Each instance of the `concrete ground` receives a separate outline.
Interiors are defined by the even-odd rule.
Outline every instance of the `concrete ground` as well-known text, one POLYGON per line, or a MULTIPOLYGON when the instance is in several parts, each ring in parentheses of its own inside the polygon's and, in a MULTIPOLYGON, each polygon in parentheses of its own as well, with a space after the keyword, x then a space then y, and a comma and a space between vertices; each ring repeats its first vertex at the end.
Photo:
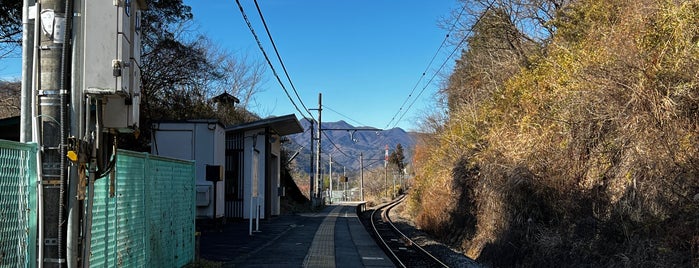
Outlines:
POLYGON ((220 228, 203 228, 200 239, 200 258, 223 263, 223 267, 395 267, 392 262, 375 242, 358 219, 356 213, 356 204, 348 203, 325 207, 321 212, 290 215, 284 215, 260 221, 259 231, 249 235, 249 221, 241 221, 229 222, 220 228))

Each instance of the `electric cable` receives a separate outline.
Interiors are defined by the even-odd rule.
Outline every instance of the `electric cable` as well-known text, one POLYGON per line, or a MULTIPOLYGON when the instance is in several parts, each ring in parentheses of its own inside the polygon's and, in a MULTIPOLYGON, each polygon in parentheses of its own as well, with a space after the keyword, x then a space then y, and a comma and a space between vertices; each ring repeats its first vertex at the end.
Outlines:
MULTIPOLYGON (((370 171, 368 168, 372 165, 380 162, 381 161, 386 161, 383 159, 376 159, 375 161, 368 164, 365 164, 364 167, 361 167, 365 170, 370 171)), ((366 158, 365 160, 367 160, 366 158)))
MULTIPOLYGON (((280 85, 284 91, 286 95, 296 110, 302 115, 305 115, 298 106, 293 99, 285 86, 282 82, 277 72, 263 47, 261 42, 259 38, 255 32, 253 27, 244 10, 239 0, 235 0, 243 17, 248 27, 257 43, 257 44, 263 55, 266 61, 270 67, 277 81, 280 85)), ((306 111, 313 120, 315 120, 312 114, 306 111)))
POLYGON ((405 106, 405 105, 410 99, 424 77, 425 78, 426 74, 439 53, 442 49, 446 43, 459 20, 466 9, 468 5, 464 5, 457 17, 452 24, 449 30, 442 41, 439 47, 435 52, 422 74, 418 80, 415 84, 408 96, 401 105, 398 110, 393 116, 389 122, 384 129, 388 128, 395 119, 400 113, 405 106))
POLYGON ((344 155, 349 158, 353 158, 352 157, 340 149, 338 145, 328 136, 326 132, 321 132, 334 147, 340 152, 344 155))
POLYGON ((357 121, 331 108, 326 105, 322 105, 322 107, 331 111, 355 123, 356 123, 361 126, 367 126, 367 125, 357 121))
POLYGON ((474 27, 480 22, 483 17, 492 6, 494 3, 492 1, 480 15, 473 25, 472 25, 464 36, 458 44, 457 44, 449 55, 444 61, 436 72, 432 76, 430 79, 418 94, 416 98, 414 99, 395 123, 394 123, 393 127, 396 127, 398 124, 424 92, 429 85, 440 72, 457 51, 466 41, 470 35, 473 31, 474 27))
MULTIPOLYGON (((295 140, 291 138, 287 139, 292 143, 297 145, 298 146, 302 148, 306 147, 295 140)), ((310 130, 310 128, 306 128, 302 133, 298 133, 298 135, 303 135, 310 130)))
POLYGON ((276 45, 273 39, 263 15, 261 10, 258 4, 257 0, 254 0, 255 5, 261 20, 263 24, 269 39, 272 45, 278 59, 287 79, 289 82, 295 95, 306 112, 310 114, 310 110, 306 106, 300 97, 292 81, 283 61, 279 53, 276 45))

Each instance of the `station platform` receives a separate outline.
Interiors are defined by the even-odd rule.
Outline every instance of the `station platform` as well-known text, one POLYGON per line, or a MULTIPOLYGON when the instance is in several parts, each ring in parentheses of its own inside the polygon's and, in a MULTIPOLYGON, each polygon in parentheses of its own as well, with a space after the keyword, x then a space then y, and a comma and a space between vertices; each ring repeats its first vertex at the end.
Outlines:
POLYGON ((201 231, 200 244, 200 258, 222 263, 223 267, 396 267, 365 229, 356 214, 357 203, 342 203, 326 207, 321 212, 279 216, 260 221, 259 231, 249 236, 249 221, 228 222, 220 229, 209 229, 201 231))

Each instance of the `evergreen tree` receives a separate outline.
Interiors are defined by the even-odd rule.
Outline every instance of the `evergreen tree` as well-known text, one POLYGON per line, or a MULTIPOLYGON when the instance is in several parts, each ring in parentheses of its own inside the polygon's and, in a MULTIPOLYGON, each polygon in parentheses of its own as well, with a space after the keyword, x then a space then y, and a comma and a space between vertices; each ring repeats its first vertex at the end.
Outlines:
POLYGON ((400 143, 396 145, 396 149, 389 155, 389 162, 395 169, 395 171, 399 173, 403 171, 405 167, 405 158, 402 145, 400 143))

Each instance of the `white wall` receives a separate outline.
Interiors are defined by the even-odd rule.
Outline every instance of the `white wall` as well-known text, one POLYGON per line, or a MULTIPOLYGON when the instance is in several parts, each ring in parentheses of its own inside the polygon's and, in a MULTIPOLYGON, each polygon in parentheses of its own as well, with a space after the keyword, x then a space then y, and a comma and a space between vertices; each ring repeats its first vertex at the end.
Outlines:
MULTIPOLYGON (((155 123, 153 144, 151 150, 153 154, 187 160, 194 160, 196 169, 196 186, 208 186, 211 191, 209 194, 210 198, 214 198, 213 187, 213 182, 206 180, 206 165, 219 165, 223 167, 225 163, 225 131, 223 127, 216 123, 196 122, 183 122, 181 123, 155 123)), ((218 181, 216 184, 216 200, 211 200, 209 206, 203 207, 197 207, 197 218, 213 218, 214 214, 214 201, 216 205, 216 217, 223 217, 225 205, 225 181, 218 181)))
POLYGON ((254 206, 252 202, 253 186, 253 169, 253 142, 255 137, 254 147, 259 153, 257 172, 258 176, 257 185, 258 192, 256 200, 256 204, 259 206, 261 219, 265 219, 264 207, 265 209, 265 194, 266 190, 265 185, 265 149, 266 151, 265 134, 259 135, 260 133, 264 133, 264 128, 246 131, 244 135, 244 172, 244 208, 243 219, 250 219, 250 214, 251 204, 254 206))
POLYGON ((280 203, 279 188, 281 187, 280 176, 281 163, 280 162, 280 150, 281 148, 280 137, 273 135, 275 141, 271 143, 271 151, 273 163, 268 163, 271 165, 270 170, 275 172, 275 174, 272 174, 272 182, 270 186, 270 190, 272 194, 271 199, 271 215, 280 215, 280 203))

